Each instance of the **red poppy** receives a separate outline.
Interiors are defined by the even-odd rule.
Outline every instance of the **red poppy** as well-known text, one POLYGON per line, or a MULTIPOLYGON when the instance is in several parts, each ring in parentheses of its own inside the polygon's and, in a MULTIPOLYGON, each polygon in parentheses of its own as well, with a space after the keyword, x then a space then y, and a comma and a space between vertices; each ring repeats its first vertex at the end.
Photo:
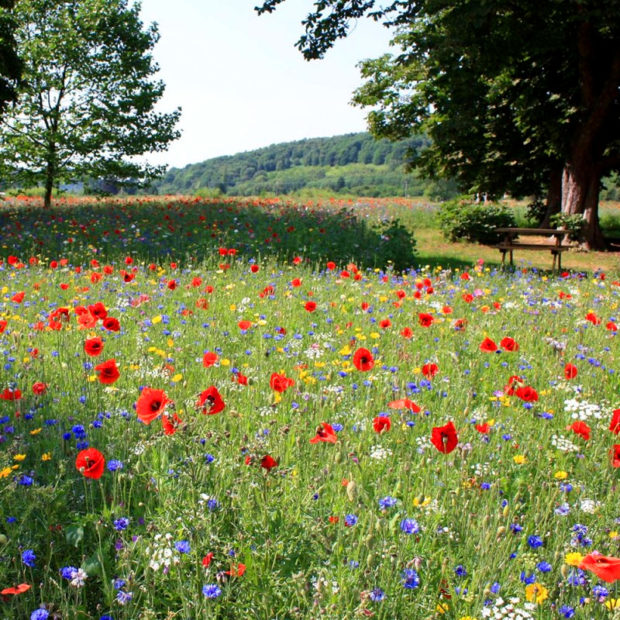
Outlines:
POLYGON ((509 378, 508 383, 504 388, 504 392, 508 395, 514 395, 518 385, 523 383, 523 378, 514 375, 509 378))
POLYGON ((231 378, 232 380, 240 385, 247 385, 248 383, 248 377, 239 372, 233 374, 231 378))
POLYGON ((107 317, 107 310, 102 302, 98 302, 88 306, 88 310, 92 316, 97 319, 102 320, 107 317))
POLYGON ((238 326, 241 330, 245 331, 249 329, 252 325, 251 321, 247 320, 243 320, 239 321, 238 326))
POLYGON ((277 392, 282 393, 287 389, 295 384, 294 380, 285 376, 284 374, 272 373, 270 380, 270 386, 273 390, 277 392))
POLYGON ((167 288, 170 290, 175 290, 177 286, 177 284, 176 280, 172 279, 173 280, 169 280, 167 284, 167 288))
POLYGON ((270 470, 278 465, 278 463, 274 458, 269 455, 266 455, 262 457, 261 461, 260 466, 268 471, 270 471, 270 470))
POLYGON ((618 329, 617 325, 613 321, 609 321, 606 325, 606 329, 610 331, 618 331, 618 329))
POLYGON ((591 430, 587 423, 580 421, 576 421, 571 425, 567 427, 567 430, 572 430, 576 434, 582 437, 586 441, 590 439, 590 434, 591 430))
POLYGON ((475 424, 475 428, 479 433, 484 434, 488 434, 490 431, 491 427, 488 423, 484 423, 482 424, 475 424))
POLYGON ((103 320, 103 326, 106 330, 111 331, 118 332, 120 329, 120 324, 118 319, 112 317, 108 317, 103 320))
POLYGON ((104 346, 103 340, 98 337, 93 337, 95 338, 86 339, 84 343, 84 350, 87 355, 94 357, 100 355, 103 350, 104 346))
POLYGON ((416 413, 420 413, 421 409, 415 402, 409 399, 398 399, 400 400, 395 400, 388 403, 388 407, 394 409, 408 409, 416 413))
POLYGON ((312 301, 308 301, 305 305, 305 310, 309 312, 313 312, 315 311, 317 306, 316 302, 312 301))
POLYGON ((433 377, 438 373, 439 369, 437 364, 435 363, 428 363, 424 365, 423 365, 421 370, 425 377, 429 378, 429 379, 433 377))
POLYGON ((597 325, 601 323, 601 320, 595 313, 591 312, 585 316, 585 320, 590 321, 593 325, 597 325))
POLYGON ((409 327, 406 327, 401 330, 400 335, 405 338, 408 339, 412 338, 413 334, 413 330, 409 327))
POLYGON ((578 372, 577 367, 571 363, 567 363, 564 368, 564 375, 567 380, 573 379, 577 376, 578 372))
POLYGON ((10 401, 19 400, 22 398, 22 394, 21 390, 17 389, 18 388, 12 390, 6 387, 0 395, 0 399, 10 401))
POLYGON ((615 469, 616 468, 620 467, 620 444, 615 444, 612 448, 611 454, 612 460, 612 465, 615 469))
POLYGON ((516 396, 526 402, 533 402, 538 401, 538 395, 535 389, 530 386, 524 386, 518 388, 514 393, 516 396))
POLYGON ((337 443, 337 436, 333 428, 330 424, 326 423, 321 423, 321 426, 317 430, 315 437, 311 438, 309 443, 315 444, 320 442, 333 443, 337 443))
POLYGON ((442 453, 447 454, 453 451, 456 447, 458 443, 458 439, 454 425, 452 421, 450 421, 442 427, 433 427, 431 437, 431 441, 436 448, 442 453))
POLYGON ((328 270, 333 270, 336 268, 336 264, 332 261, 328 261, 326 265, 328 270))
POLYGON ((588 570, 592 572, 599 578, 608 583, 612 583, 620 579, 620 558, 605 556, 598 553, 594 553, 586 555, 578 567, 583 570, 588 570))
POLYGON ((119 370, 117 368, 115 359, 110 359, 95 367, 95 371, 98 375, 99 381, 103 384, 111 384, 118 380, 120 376, 119 370))
POLYGON ((21 583, 15 587, 11 587, 5 588, 1 591, 0 590, 0 595, 4 596, 11 595, 18 595, 27 591, 31 588, 31 585, 25 583, 21 583))
POLYGON ((497 351, 498 348, 495 342, 491 339, 487 337, 486 337, 480 345, 479 348, 481 351, 489 353, 497 351))
POLYGON ((291 282, 291 286, 296 287, 300 287, 302 283, 300 278, 294 278, 291 282))
POLYGON ((205 353, 203 357, 203 362, 202 362, 204 367, 207 368, 212 366, 217 362, 218 358, 217 354, 209 351, 209 352, 205 353))
POLYGON ((452 307, 445 305, 444 307, 443 305, 442 312, 444 314, 451 314, 453 311, 452 307))
POLYGON ((373 423, 374 430, 378 433, 385 432, 389 431, 391 427, 391 421, 389 417, 385 416, 378 416, 374 418, 373 423))
POLYGON ((48 385, 42 382, 35 382, 32 386, 32 392, 36 395, 41 395, 45 393, 47 389, 48 385))
POLYGON ((500 347, 504 350, 510 352, 518 351, 520 347, 518 343, 514 339, 510 337, 504 337, 500 342, 500 347))
POLYGON ((620 434, 620 409, 615 409, 612 414, 612 418, 610 423, 609 430, 617 435, 620 434))
POLYGON ((91 329, 95 327, 97 323, 97 318, 91 315, 91 314, 87 312, 78 316, 79 329, 91 329))
POLYGON ((203 415, 213 415, 218 413, 225 409, 225 404, 218 390, 213 386, 211 386, 200 394, 196 407, 201 408, 201 406, 203 415))
POLYGON ((231 568, 229 571, 225 571, 225 574, 234 577, 239 577, 243 575, 245 573, 246 569, 246 565, 242 563, 240 563, 236 566, 231 566, 231 568))
POLYGON ((0 334, 4 332, 8 324, 6 320, 0 320, 0 334))
POLYGON ((203 557, 202 562, 203 567, 208 567, 210 564, 214 555, 213 552, 209 552, 208 554, 203 557))
POLYGON ((419 313, 418 316, 419 324, 423 327, 430 327, 434 320, 432 315, 427 313, 419 313))
POLYGON ((385 329, 391 326, 392 325, 390 320, 388 319, 382 319, 379 324, 380 328, 385 329))
POLYGON ((474 296, 472 294, 468 293, 462 296, 462 298, 466 303, 470 303, 474 300, 474 296))
POLYGON ((77 469, 81 472, 83 476, 87 478, 98 479, 101 477, 104 471, 105 459, 102 453, 96 449, 91 447, 81 451, 77 455, 75 464, 77 469))
POLYGON ((155 419, 164 412, 166 405, 171 401, 163 390, 160 390, 146 387, 142 391, 136 403, 136 412, 139 419, 146 424, 150 424, 155 419))
POLYGON ((367 371, 371 370, 374 366, 374 359, 371 352, 365 348, 360 348, 355 351, 353 358, 353 363, 356 368, 360 371, 367 371))
POLYGON ((172 417, 165 414, 162 417, 162 425, 165 435, 173 435, 176 431, 178 427, 181 423, 181 420, 177 413, 174 413, 172 417))

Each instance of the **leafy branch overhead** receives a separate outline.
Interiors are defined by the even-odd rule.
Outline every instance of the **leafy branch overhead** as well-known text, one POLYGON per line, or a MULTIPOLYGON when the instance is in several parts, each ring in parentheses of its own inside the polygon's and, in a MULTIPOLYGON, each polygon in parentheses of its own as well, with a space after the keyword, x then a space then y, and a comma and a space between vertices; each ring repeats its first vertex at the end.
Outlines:
MULTIPOLYGON (((398 139, 421 133, 432 138, 432 146, 418 159, 418 165, 429 176, 447 176, 459 179, 462 189, 496 195, 533 196, 546 202, 546 222, 556 211, 583 217, 585 242, 591 248, 605 245, 598 222, 598 201, 602 178, 620 169, 620 0, 580 0, 576 2, 505 0, 494 2, 467 0, 456 3, 446 0, 395 1, 381 7, 373 0, 322 0, 314 3, 302 24, 305 30, 297 45, 307 59, 320 58, 339 39, 346 36, 353 21, 365 16, 394 28, 393 47, 398 51, 360 64, 366 81, 354 95, 355 104, 370 107, 369 127, 374 136, 398 139)), ((286 0, 269 0, 256 9, 259 13, 272 12, 286 0)))
POLYGON ((181 112, 161 113, 153 109, 164 93, 164 83, 151 78, 159 70, 150 53, 159 36, 155 25, 144 28, 139 16, 139 5, 128 6, 127 0, 68 0, 51 4, 42 0, 21 0, 16 7, 18 51, 24 62, 24 84, 19 90, 19 101, 0 128, 3 176, 24 185, 45 185, 47 205, 50 201, 52 190, 59 182, 90 178, 133 184, 153 178, 161 170, 138 161, 136 157, 148 152, 165 150, 168 144, 180 135, 175 127, 181 112))

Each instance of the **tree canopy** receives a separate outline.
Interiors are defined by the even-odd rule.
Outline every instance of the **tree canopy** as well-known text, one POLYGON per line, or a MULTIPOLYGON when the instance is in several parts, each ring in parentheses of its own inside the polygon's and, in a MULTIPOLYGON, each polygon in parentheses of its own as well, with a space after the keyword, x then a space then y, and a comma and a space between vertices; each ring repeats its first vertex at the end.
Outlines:
POLYGON ((159 36, 154 24, 145 29, 139 17, 139 5, 128 6, 127 0, 64 0, 57 2, 42 0, 19 0, 14 11, 17 28, 18 52, 24 63, 23 82, 18 91, 19 101, 6 115, 0 130, 0 153, 3 176, 7 180, 27 186, 44 184, 46 205, 50 204, 53 187, 61 181, 92 179, 134 184, 152 178, 162 171, 136 159, 146 152, 162 150, 179 135, 175 128, 179 115, 178 110, 168 114, 153 111, 164 92, 164 83, 151 79, 158 69, 150 53, 159 36))
MULTIPOLYGON (((375 0, 318 0, 304 22, 305 32, 297 44, 307 59, 322 57, 338 38, 346 36, 351 22, 365 15, 395 28, 394 44, 399 52, 362 63, 362 74, 367 80, 355 95, 355 103, 371 107, 369 127, 375 136, 399 138, 424 131, 432 140, 432 146, 417 161, 427 174, 457 177, 464 189, 499 194, 546 196, 549 208, 584 217, 586 240, 591 247, 602 247, 603 241, 598 224, 598 199, 602 177, 620 168, 620 0, 579 0, 571 3, 558 0, 466 0, 456 3, 446 0, 394 1, 380 8, 375 0)), ((256 9, 261 13, 274 11, 284 0, 269 0, 256 9)))
POLYGON ((16 88, 21 75, 21 62, 17 53, 17 43, 15 37, 15 33, 16 23, 12 13, 15 4, 15 0, 0 0, 0 116, 1 116, 8 102, 16 101, 16 88))

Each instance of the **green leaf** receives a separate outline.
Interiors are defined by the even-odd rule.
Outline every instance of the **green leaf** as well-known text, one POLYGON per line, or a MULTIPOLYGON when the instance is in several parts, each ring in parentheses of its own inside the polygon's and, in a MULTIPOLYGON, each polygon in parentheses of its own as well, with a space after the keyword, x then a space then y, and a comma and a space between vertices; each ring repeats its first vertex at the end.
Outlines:
POLYGON ((65 529, 65 538, 66 542, 72 545, 77 548, 83 539, 84 535, 84 531, 82 527, 78 525, 74 526, 70 526, 65 529))

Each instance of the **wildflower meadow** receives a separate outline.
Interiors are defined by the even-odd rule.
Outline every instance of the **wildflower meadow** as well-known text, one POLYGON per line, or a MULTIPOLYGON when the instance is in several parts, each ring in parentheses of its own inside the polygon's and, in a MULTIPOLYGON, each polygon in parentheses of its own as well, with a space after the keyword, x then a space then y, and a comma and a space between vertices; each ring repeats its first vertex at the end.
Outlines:
POLYGON ((415 243, 400 223, 385 217, 381 206, 283 204, 276 200, 137 199, 77 202, 44 209, 35 201, 13 200, 1 205, 0 300, 0 618, 125 620, 218 618, 349 619, 620 618, 620 379, 619 375, 620 271, 552 273, 526 267, 507 272, 478 260, 464 267, 418 266, 415 243))

